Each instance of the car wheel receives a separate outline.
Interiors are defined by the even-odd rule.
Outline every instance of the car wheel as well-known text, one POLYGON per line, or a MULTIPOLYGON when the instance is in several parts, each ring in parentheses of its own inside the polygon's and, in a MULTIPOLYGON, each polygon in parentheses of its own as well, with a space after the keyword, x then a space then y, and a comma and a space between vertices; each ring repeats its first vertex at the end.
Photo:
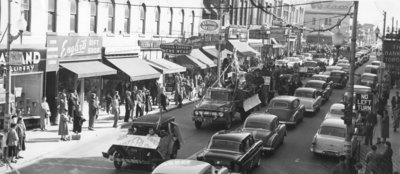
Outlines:
POLYGON ((195 121, 195 126, 197 129, 201 129, 202 124, 203 123, 199 121, 195 121))
POLYGON ((176 159, 177 157, 178 149, 178 145, 176 141, 173 146, 172 153, 170 156, 171 159, 176 159))
POLYGON ((122 166, 123 162, 121 158, 122 158, 122 153, 117 150, 118 151, 115 151, 113 155, 114 159, 114 165, 116 169, 120 169, 122 166), (118 162, 116 159, 115 161, 115 158, 119 158, 118 162))
POLYGON ((229 130, 231 128, 232 124, 232 117, 229 115, 226 120, 225 127, 225 129, 229 130))

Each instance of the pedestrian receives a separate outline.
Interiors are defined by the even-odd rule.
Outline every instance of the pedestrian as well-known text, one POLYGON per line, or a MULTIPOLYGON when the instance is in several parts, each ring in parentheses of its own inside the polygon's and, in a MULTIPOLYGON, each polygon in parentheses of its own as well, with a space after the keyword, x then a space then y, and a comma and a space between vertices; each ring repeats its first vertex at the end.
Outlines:
POLYGON ((19 139, 18 135, 16 131, 16 128, 17 124, 15 123, 11 123, 10 126, 10 128, 8 132, 7 137, 6 143, 8 147, 8 157, 10 158, 10 162, 15 163, 18 161, 16 160, 17 154, 17 147, 19 139))
POLYGON ((114 122, 113 127, 115 128, 117 127, 117 123, 120 115, 119 100, 119 96, 118 91, 115 91, 115 93, 112 100, 111 109, 113 111, 111 111, 114 115, 114 122))
POLYGON ((110 93, 108 93, 106 97, 106 110, 107 114, 110 114, 110 110, 111 106, 112 98, 110 93))
POLYGON ((366 173, 364 174, 382 174, 380 173, 379 160, 379 156, 376 151, 377 150, 377 146, 373 145, 371 147, 371 151, 367 153, 366 158, 366 162, 367 164, 366 169, 366 173))
POLYGON ((25 144, 26 132, 26 128, 24 122, 23 124, 23 119, 20 115, 17 120, 17 125, 15 130, 16 130, 18 137, 19 141, 18 142, 17 149, 17 153, 16 158, 18 159, 23 158, 20 154, 21 151, 25 151, 25 144))
POLYGON ((339 158, 339 163, 335 166, 333 171, 332 174, 345 174, 349 173, 346 171, 348 171, 346 161, 346 157, 343 155, 342 154, 339 158))
POLYGON ((143 87, 143 93, 144 101, 145 101, 144 103, 145 107, 144 105, 144 109, 146 113, 147 115, 148 113, 148 112, 152 111, 152 104, 150 92, 147 88, 143 87))
POLYGON ((88 130, 89 130, 93 131, 94 129, 94 121, 97 111, 98 107, 96 99, 96 95, 95 93, 91 93, 89 99, 89 121, 88 130))
POLYGON ((392 162, 393 151, 391 147, 391 143, 389 142, 385 142, 385 149, 382 155, 382 166, 381 164, 382 170, 382 174, 392 174, 393 172, 393 160, 392 162))
POLYGON ((376 114, 372 113, 370 113, 367 115, 366 126, 365 139, 365 143, 363 144, 367 145, 371 145, 374 143, 372 143, 374 127, 376 123, 376 114))
POLYGON ((51 115, 49 106, 47 102, 47 97, 43 97, 42 104, 41 102, 41 107, 43 111, 43 112, 40 116, 40 127, 42 131, 47 130, 47 127, 49 123, 49 118, 51 115))
POLYGON ((160 110, 163 111, 167 111, 167 107, 166 109, 167 103, 167 96, 165 94, 165 88, 163 87, 161 88, 160 97, 160 103, 161 107, 160 110))
POLYGON ((4 140, 4 138, 5 138, 3 133, 0 133, 0 167, 2 167, 6 165, 3 163, 3 159, 5 159, 3 151, 4 147, 5 149, 5 144, 2 142, 6 142, 2 140, 4 140))
POLYGON ((393 109, 393 113, 392 117, 393 121, 393 131, 396 132, 397 132, 398 127, 399 129, 400 115, 400 103, 394 106, 396 107, 393 109))
POLYGON ((143 91, 142 90, 138 90, 136 97, 136 118, 143 116, 144 108, 145 103, 143 91))
POLYGON ((382 122, 381 129, 381 137, 383 142, 386 142, 386 139, 389 138, 389 117, 388 112, 389 111, 385 110, 383 112, 382 122))
POLYGON ((132 105, 130 116, 132 120, 134 120, 134 116, 135 112, 137 109, 136 107, 137 103, 136 98, 138 93, 138 89, 136 85, 135 86, 134 84, 133 89, 131 93, 131 97, 132 105))
POLYGON ((131 111, 133 107, 133 105, 131 97, 131 93, 130 91, 126 91, 125 100, 125 113, 124 122, 128 122, 130 117, 131 111))

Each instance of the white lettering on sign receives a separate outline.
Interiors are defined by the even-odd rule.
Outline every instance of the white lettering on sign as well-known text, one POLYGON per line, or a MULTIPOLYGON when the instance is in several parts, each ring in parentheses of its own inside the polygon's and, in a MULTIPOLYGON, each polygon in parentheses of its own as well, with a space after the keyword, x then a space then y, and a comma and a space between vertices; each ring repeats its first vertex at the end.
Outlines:
MULTIPOLYGON (((11 50, 10 57, 13 55, 21 55, 21 56, 17 58, 21 60, 21 61, 17 63, 24 65, 32 65, 37 64, 40 62, 41 58, 41 54, 37 51, 12 51, 11 50), (19 54, 16 54, 17 53, 19 54)), ((0 64, 2 65, 6 65, 6 56, 7 52, 5 50, 4 52, 0 52, 0 64)), ((14 61, 16 60, 12 60, 10 61, 14 61)))
POLYGON ((73 55, 80 54, 84 54, 86 49, 87 49, 87 41, 86 39, 82 40, 78 39, 75 43, 75 45, 69 46, 65 46, 68 44, 68 40, 66 40, 63 42, 62 49, 60 55, 60 57, 75 56, 73 55))
POLYGON ((372 111, 373 102, 373 98, 372 98, 373 96, 369 94, 358 94, 356 100, 356 104, 358 112, 359 111, 368 111, 366 112, 372 111))

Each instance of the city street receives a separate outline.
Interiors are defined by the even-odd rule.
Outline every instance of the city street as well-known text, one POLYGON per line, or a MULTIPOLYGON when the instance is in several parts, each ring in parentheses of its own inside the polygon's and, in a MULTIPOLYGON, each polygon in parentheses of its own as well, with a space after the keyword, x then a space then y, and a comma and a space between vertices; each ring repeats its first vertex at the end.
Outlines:
MULTIPOLYGON (((289 130, 284 143, 277 151, 263 158, 261 166, 251 173, 258 174, 272 173, 275 174, 285 174, 296 173, 300 174, 315 173, 321 173, 319 174, 329 173, 334 166, 338 162, 335 158, 316 156, 309 151, 311 141, 331 104, 340 101, 345 89, 335 89, 329 101, 323 105, 320 111, 316 115, 307 114, 303 122, 295 128, 289 130)), ((96 131, 101 131, 97 137, 90 141, 83 143, 78 143, 66 149, 61 149, 56 153, 52 154, 47 157, 15 171, 11 173, 27 173, 31 174, 54 173, 69 173, 76 174, 95 173, 99 174, 128 173, 150 173, 145 167, 134 165, 124 165, 122 169, 118 170, 115 169, 112 162, 105 159, 101 156, 101 152, 106 151, 115 140, 119 136, 127 133, 127 128, 117 129, 103 128, 107 131, 99 129, 96 131)), ((173 110, 164 114, 175 116, 176 120, 179 124, 184 137, 185 143, 183 147, 178 154, 178 158, 188 158, 195 159, 198 152, 205 147, 211 135, 222 128, 222 126, 216 125, 206 125, 200 130, 196 129, 191 119, 191 114, 196 103, 192 103, 187 105, 180 109, 173 110)), ((239 120, 239 115, 237 115, 237 120, 233 126, 232 130, 236 129, 242 124, 239 120)), ((369 63, 367 63, 356 70, 356 74, 363 71, 363 67, 369 63)), ((104 120, 102 124, 111 125, 112 121, 104 120)), ((266 109, 264 108, 257 112, 261 112, 266 109)), ((370 61, 375 60, 372 57, 370 61)), ((304 79, 303 83, 308 80, 304 79)))

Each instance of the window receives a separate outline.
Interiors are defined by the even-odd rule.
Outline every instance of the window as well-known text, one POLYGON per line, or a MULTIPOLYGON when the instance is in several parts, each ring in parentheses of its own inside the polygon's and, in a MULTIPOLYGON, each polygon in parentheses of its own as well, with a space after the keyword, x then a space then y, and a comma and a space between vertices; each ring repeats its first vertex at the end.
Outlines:
POLYGON ((192 16, 191 27, 191 36, 195 35, 194 34, 194 29, 195 17, 195 13, 193 10, 191 14, 192 15, 191 18, 192 16))
POLYGON ((233 25, 233 7, 231 4, 230 6, 229 9, 230 7, 229 14, 230 24, 233 25))
POLYGON ((339 137, 345 138, 346 133, 346 129, 338 127, 336 127, 324 126, 320 128, 319 133, 319 134, 324 135, 339 137))
POLYGON ((142 28, 141 33, 144 34, 145 34, 146 28, 145 29, 146 23, 146 8, 145 4, 142 4, 141 8, 140 9, 140 14, 141 28, 142 28))
POLYGON ((170 8, 170 18, 168 24, 169 22, 169 35, 172 35, 173 23, 173 10, 174 9, 170 8))
POLYGON ((239 24, 242 25, 243 25, 243 14, 244 6, 243 8, 244 4, 243 0, 241 2, 240 15, 239 19, 240 18, 239 20, 239 24))
POLYGON ((329 21, 328 18, 326 18, 324 23, 325 25, 329 25, 329 21))
POLYGON ((57 5, 56 0, 48 0, 48 31, 52 32, 56 32, 56 7, 57 5))
POLYGON ((248 7, 247 6, 248 4, 246 0, 244 7, 245 7, 244 12, 244 18, 243 25, 247 25, 247 21, 248 7))
POLYGON ((97 31, 97 12, 98 2, 95 0, 91 0, 90 3, 90 31, 96 33, 97 31))
POLYGON ((130 33, 130 20, 131 10, 131 6, 129 2, 129 0, 126 6, 124 6, 124 33, 130 33))
POLYGON ((108 4, 108 31, 110 31, 112 33, 116 32, 114 30, 115 16, 114 18, 115 12, 115 5, 114 1, 110 1, 112 2, 108 4))
POLYGON ((73 32, 77 33, 78 31, 78 4, 77 0, 70 0, 70 31, 73 32))
POLYGON ((286 109, 288 108, 288 103, 284 102, 277 102, 273 103, 273 108, 277 108, 286 109))
POLYGON ((31 6, 31 0, 23 0, 21 4, 21 15, 23 16, 27 23, 27 26, 26 31, 31 31, 31 13, 30 13, 31 8, 30 4, 31 6))
POLYGON ((160 12, 160 8, 159 5, 156 9, 155 14, 156 30, 156 34, 159 35, 160 33, 160 16, 161 10, 160 12))
POLYGON ((181 35, 184 35, 185 33, 184 28, 184 24, 185 14, 183 8, 181 11, 181 18, 182 16, 181 25, 181 35))

